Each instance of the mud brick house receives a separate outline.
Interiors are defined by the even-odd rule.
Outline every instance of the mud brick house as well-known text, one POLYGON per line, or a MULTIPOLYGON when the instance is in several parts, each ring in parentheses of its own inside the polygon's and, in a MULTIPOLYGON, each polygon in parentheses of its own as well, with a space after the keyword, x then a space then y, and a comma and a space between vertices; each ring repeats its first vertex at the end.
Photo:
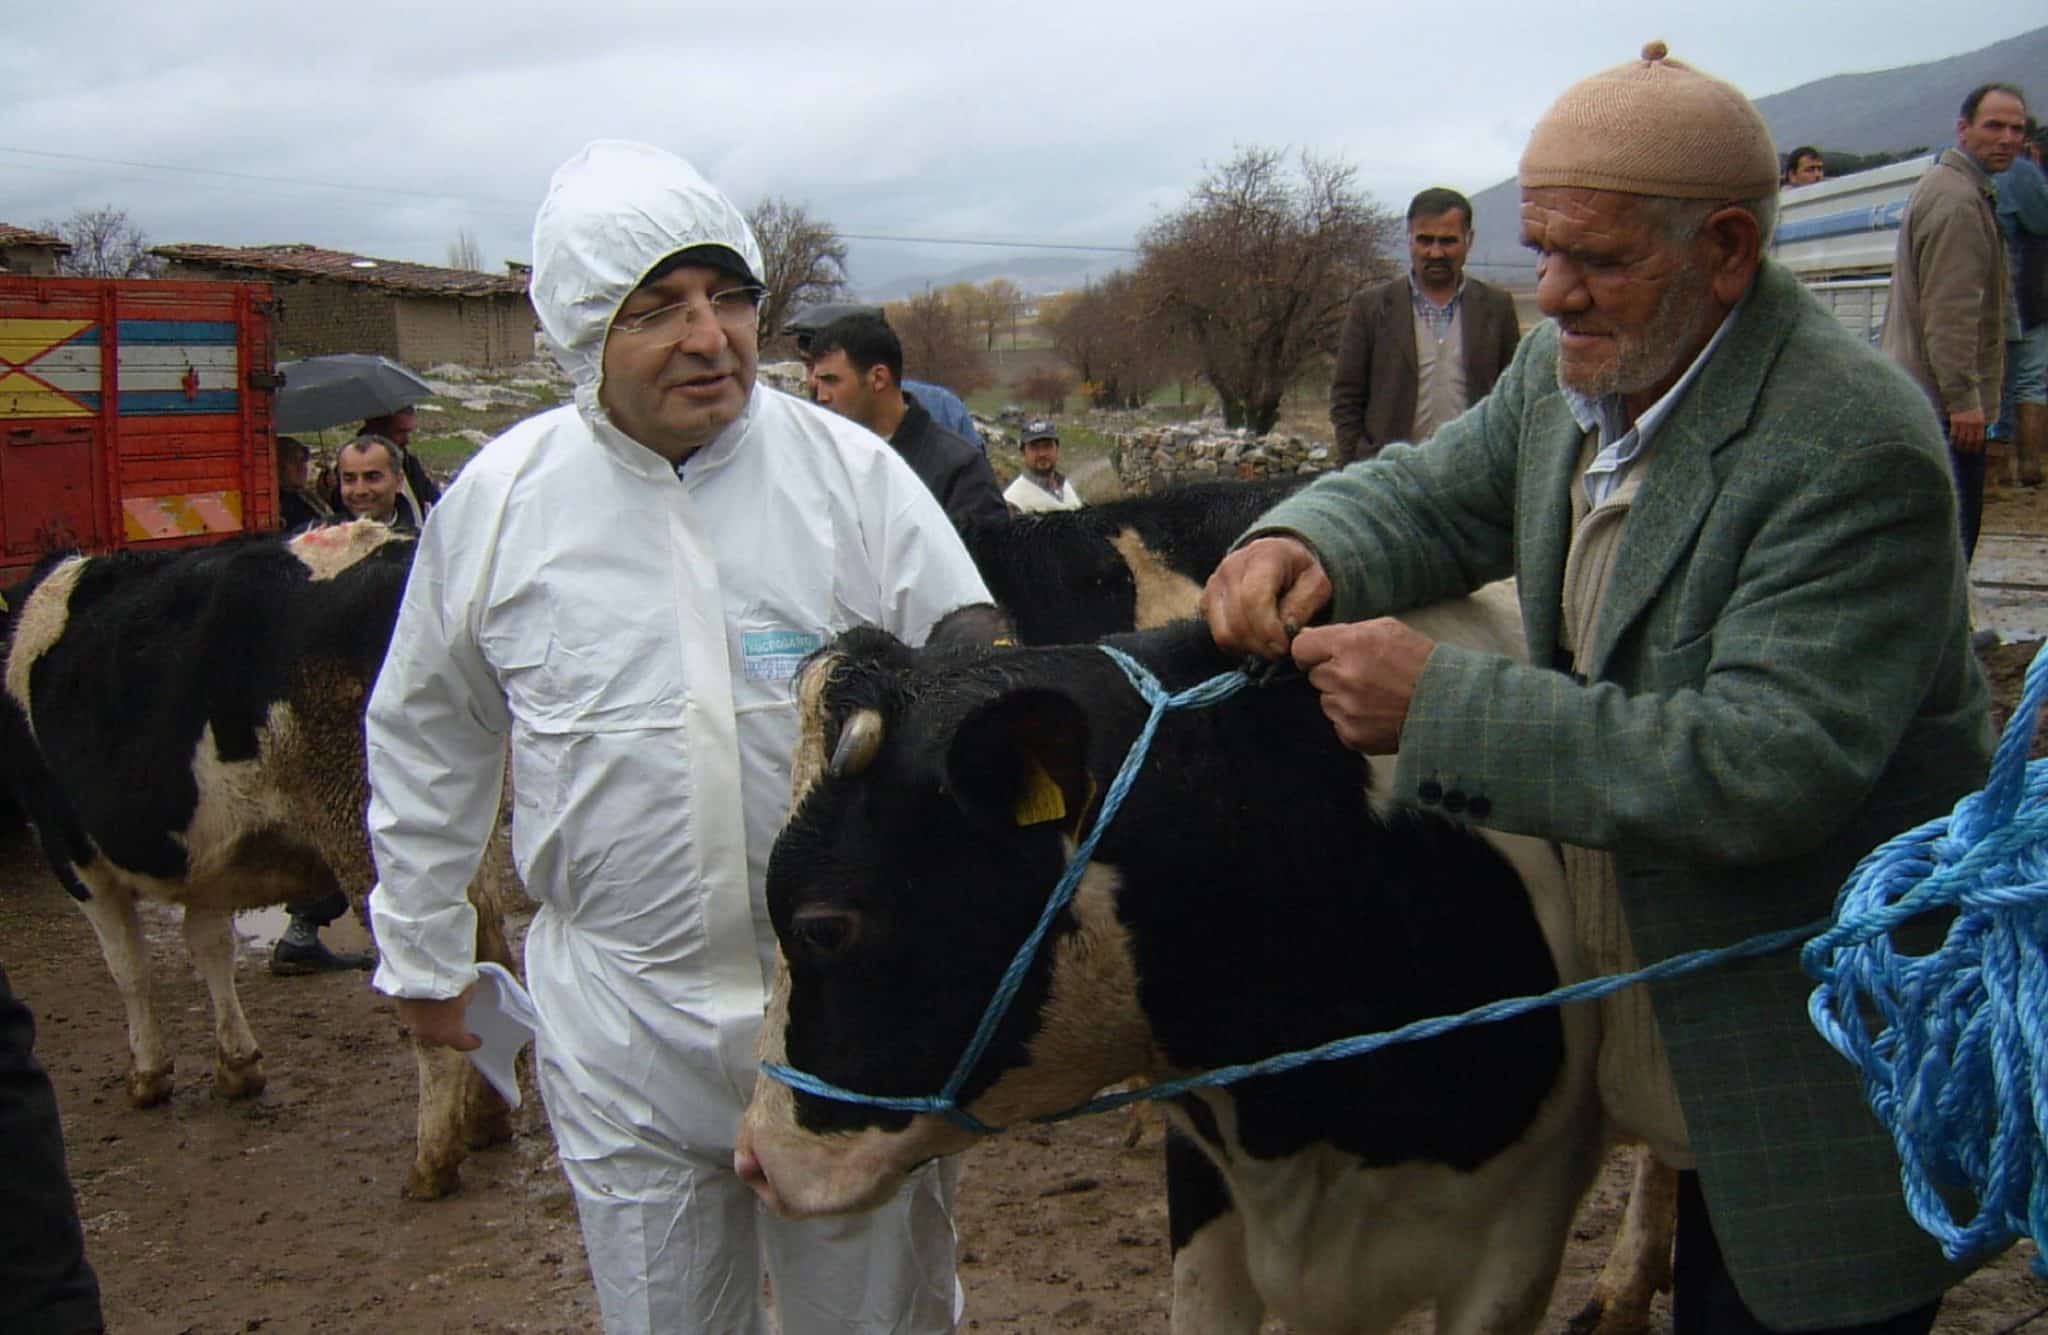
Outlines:
POLYGON ((279 298, 278 339, 281 355, 297 357, 348 352, 381 354, 419 368, 448 362, 480 368, 516 365, 533 359, 535 319, 524 278, 367 257, 300 244, 236 247, 196 244, 155 246, 152 253, 166 261, 165 278, 263 280, 271 283, 279 298))
POLYGON ((55 275, 60 258, 72 250, 71 244, 57 236, 0 222, 0 272, 18 275, 55 275))

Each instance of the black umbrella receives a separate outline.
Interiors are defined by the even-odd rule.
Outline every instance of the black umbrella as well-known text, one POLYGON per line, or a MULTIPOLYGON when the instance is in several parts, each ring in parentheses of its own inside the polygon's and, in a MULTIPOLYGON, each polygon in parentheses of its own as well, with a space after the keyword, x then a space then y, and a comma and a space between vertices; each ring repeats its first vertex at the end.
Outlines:
POLYGON ((416 375, 388 357, 364 354, 339 354, 283 363, 278 368, 285 380, 276 400, 276 430, 285 433, 311 431, 392 413, 431 397, 434 391, 416 375))

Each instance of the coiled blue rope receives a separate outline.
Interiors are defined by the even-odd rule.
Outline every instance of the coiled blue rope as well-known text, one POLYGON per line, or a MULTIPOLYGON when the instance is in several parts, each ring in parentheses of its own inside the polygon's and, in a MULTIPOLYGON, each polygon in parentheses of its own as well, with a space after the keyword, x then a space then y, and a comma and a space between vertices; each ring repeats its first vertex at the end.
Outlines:
MULTIPOLYGON (((1804 948, 1801 963, 1818 982, 1808 1012, 1823 1037, 1861 1070, 1869 1103, 1897 1142, 1909 1212, 1954 1261, 2029 1236, 2048 1254, 2048 802, 2048 762, 2026 759, 2048 683, 2048 648, 2026 672, 2021 699, 1999 742, 1986 788, 1963 798, 1950 814, 1894 838, 1862 861, 1838 898, 1835 925, 1804 948), (1916 915, 1951 908, 1956 915, 1939 950, 1923 956, 1902 952, 1887 934, 1916 915), (1940 1193, 1971 1192, 1977 1213, 1960 1223, 1940 1193)), ((2048 1262, 2036 1255, 2035 1272, 2048 1278, 2048 1262)))
MULTIPOLYGON (((1104 1096, 1034 1120, 1052 1122, 1347 1057, 1569 1002, 1593 1000, 1633 986, 1807 943, 1801 963, 1819 982, 1808 1009, 1823 1037, 1863 1070, 1871 1105, 1899 1143, 1907 1206, 1954 1259, 2028 1235, 2048 1254, 2048 1062, 2042 1061, 2048 1019, 2048 761, 2026 764, 2035 718, 2048 691, 2048 648, 2028 670, 2021 702, 2000 743, 1985 791, 1965 797, 1952 813, 1888 842, 1862 861, 1839 897, 1834 919, 1757 936, 1730 946, 1682 954, 1627 974, 1592 978, 1539 995, 1503 999, 1459 1013, 1104 1096), (1897 953, 1886 934, 1917 914, 1952 905, 1961 911, 1940 952, 1920 958, 1897 953), (1975 1219, 1958 1227, 1939 1194, 1940 1188, 1968 1188, 1981 1204, 1975 1219), (1873 1006, 1885 1023, 1873 1032, 1862 1017, 1873 1006)), ((782 1064, 762 1063, 764 1073, 798 1090, 840 1101, 944 1117, 978 1134, 996 1131, 958 1105, 958 1092, 985 1051, 1051 926, 1072 898, 1096 846, 1136 779, 1165 713, 1226 700, 1255 679, 1241 670, 1218 675, 1178 693, 1168 693, 1141 663, 1102 645, 1152 708, 1105 795, 1098 816, 1062 874, 1031 934, 1014 955, 954 1071, 936 1096, 894 1098, 848 1090, 782 1064)))

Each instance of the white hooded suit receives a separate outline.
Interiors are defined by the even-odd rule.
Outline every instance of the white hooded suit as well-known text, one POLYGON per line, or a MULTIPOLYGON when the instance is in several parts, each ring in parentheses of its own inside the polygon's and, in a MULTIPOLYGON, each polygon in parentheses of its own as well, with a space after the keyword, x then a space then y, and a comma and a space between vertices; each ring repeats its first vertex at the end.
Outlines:
POLYGON ((724 245, 758 275, 761 256, 739 212, 680 158, 640 145, 599 141, 557 171, 535 225, 534 306, 576 388, 575 403, 525 421, 489 444, 463 470, 425 526, 391 648, 369 706, 370 820, 380 880, 371 902, 382 957, 374 985, 396 997, 451 998, 475 978, 467 886, 496 815, 508 735, 514 778, 513 857, 539 909, 526 938, 526 977, 542 1020, 537 1069, 565 1169, 575 1191, 608 1332, 764 1331, 757 1257, 766 1256, 784 1333, 949 1331, 954 1317, 952 1226, 936 1171, 921 1172, 894 1203, 871 1217, 789 1224, 765 1216, 730 1168, 734 1132, 755 1078, 755 1042, 775 955, 763 894, 767 853, 786 812, 796 726, 790 679, 800 658, 839 630, 870 623, 917 642, 942 613, 989 596, 937 501, 889 447, 855 425, 761 385, 739 418, 677 468, 614 428, 599 405, 603 344, 617 308, 659 261, 691 245, 724 245))

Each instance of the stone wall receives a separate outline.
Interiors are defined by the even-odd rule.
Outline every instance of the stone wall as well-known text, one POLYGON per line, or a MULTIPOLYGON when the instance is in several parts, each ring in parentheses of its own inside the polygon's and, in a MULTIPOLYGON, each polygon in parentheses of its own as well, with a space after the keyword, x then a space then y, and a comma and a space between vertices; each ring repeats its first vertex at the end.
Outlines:
POLYGON ((164 273, 165 278, 268 282, 280 306, 276 318, 276 337, 280 360, 338 353, 363 353, 399 357, 397 324, 391 295, 366 288, 315 280, 293 280, 172 261, 164 273))
POLYGON ((530 302, 523 293, 489 296, 441 296, 407 295, 395 297, 398 359, 411 367, 449 363, 486 369, 518 365, 530 360, 535 316, 530 302))
POLYGON ((1140 428, 1115 435, 1113 459, 1124 494, 1135 494, 1192 482, 1298 475, 1326 471, 1336 465, 1335 449, 1330 443, 1291 436, 1256 437, 1224 429, 1216 422, 1140 428))
POLYGON ((319 280, 299 280, 174 261, 166 268, 166 278, 267 281, 278 299, 277 338, 281 360, 339 353, 379 354, 415 367, 452 363, 478 368, 516 366, 533 359, 534 314, 525 294, 469 296, 396 293, 371 286, 319 280))
POLYGON ((54 276, 57 272, 58 252, 52 247, 33 244, 22 244, 10 246, 0 246, 0 271, 19 276, 54 276))

